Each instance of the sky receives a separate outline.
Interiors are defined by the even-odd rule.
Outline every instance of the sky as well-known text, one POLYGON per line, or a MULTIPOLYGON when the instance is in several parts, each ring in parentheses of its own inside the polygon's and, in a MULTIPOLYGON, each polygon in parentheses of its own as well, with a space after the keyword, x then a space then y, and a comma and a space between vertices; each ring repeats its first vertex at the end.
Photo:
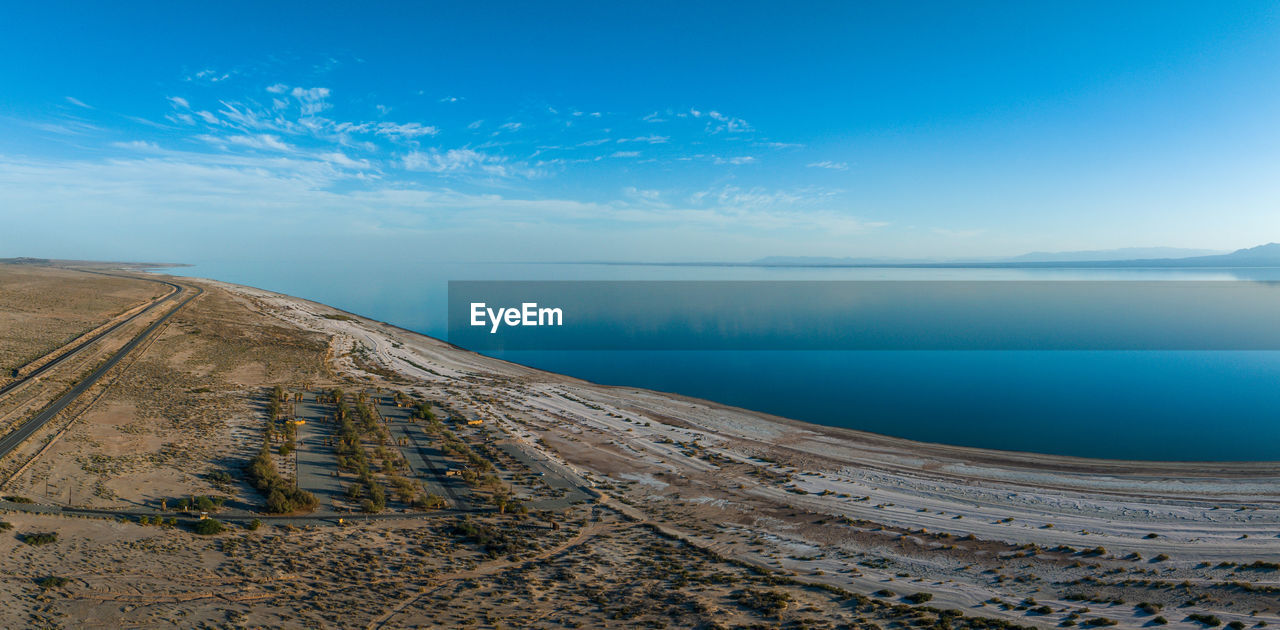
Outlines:
POLYGON ((0 255, 205 263, 231 259, 283 264, 345 256, 390 261, 737 261, 769 256, 975 257, 1067 250, 1165 246, 1229 250, 1280 240, 1280 9, 1275 3, 1039 3, 647 2, 508 3, 216 3, 187 8, 171 3, 5 3, 0 17, 0 255))

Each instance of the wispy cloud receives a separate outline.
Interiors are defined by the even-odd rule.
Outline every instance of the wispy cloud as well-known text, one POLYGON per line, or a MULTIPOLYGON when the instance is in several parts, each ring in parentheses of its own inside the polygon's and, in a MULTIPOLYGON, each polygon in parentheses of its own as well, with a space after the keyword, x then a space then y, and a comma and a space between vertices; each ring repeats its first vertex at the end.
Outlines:
POLYGON ((835 170, 842 170, 840 171, 848 170, 848 164, 845 162, 837 162, 826 160, 822 161, 814 162, 805 165, 809 168, 817 168, 835 170))
POLYGON ((433 148, 420 151, 414 151, 404 156, 400 162, 406 170, 441 174, 480 175, 503 178, 510 177, 532 177, 537 175, 536 171, 521 163, 513 162, 502 156, 494 155, 468 148, 441 150, 433 148))
POLYGON ((670 141, 670 136, 646 135, 648 136, 642 136, 630 138, 620 138, 616 140, 617 143, 638 142, 642 142, 652 144, 664 144, 670 141))
POLYGON ((211 69, 203 69, 185 77, 185 80, 189 82, 200 81, 204 81, 212 83, 217 83, 230 79, 233 73, 227 72, 221 72, 211 69))
POLYGON ((74 97, 70 96, 65 96, 65 100, 71 104, 81 108, 88 109, 94 109, 93 107, 74 97))
POLYGON ((154 142, 140 140, 124 141, 110 143, 116 148, 127 149, 133 151, 153 153, 161 150, 159 146, 154 142))
POLYGON ((756 161, 754 157, 750 156, 737 156, 733 157, 714 157, 713 159, 714 163, 719 164, 741 165, 750 164, 756 161))

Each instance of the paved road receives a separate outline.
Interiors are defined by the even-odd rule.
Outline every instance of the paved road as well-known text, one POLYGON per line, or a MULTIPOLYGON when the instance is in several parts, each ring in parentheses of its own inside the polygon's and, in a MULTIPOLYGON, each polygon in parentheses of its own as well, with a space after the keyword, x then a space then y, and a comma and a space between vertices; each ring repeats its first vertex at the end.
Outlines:
POLYGON ((331 414, 330 406, 316 402, 314 392, 304 392, 302 402, 294 403, 297 417, 306 421, 298 430, 297 472, 299 487, 315 494, 320 506, 330 508, 345 497, 345 488, 340 478, 333 473, 338 471, 335 451, 332 446, 324 444, 324 440, 334 436, 334 425, 327 420, 331 414))
POLYGON ((537 474, 553 489, 563 490, 564 496, 554 499, 540 499, 530 502, 534 509, 561 510, 575 504, 599 496, 588 483, 576 474, 560 465, 532 452, 525 446, 511 442, 502 442, 498 447, 537 474))
POLYGON ((173 309, 153 323, 113 355, 86 378, 75 385, 67 392, 34 416, 0 439, 0 460, 5 457, 99 380, 112 368, 153 333, 166 323, 170 318, 203 292, 201 288, 195 287, 195 293, 187 297, 173 309))
MULTIPOLYGON (((282 515, 258 514, 240 510, 230 510, 210 515, 220 521, 244 524, 256 519, 266 524, 302 526, 325 525, 339 525, 339 519, 348 524, 370 521, 426 520, 475 514, 494 513, 493 509, 464 510, 460 509, 441 509, 422 512, 385 512, 376 514, 320 512, 310 515, 282 515)), ((74 516, 98 518, 123 518, 134 521, 141 516, 161 516, 167 518, 173 517, 186 524, 197 520, 198 512, 161 512, 156 510, 138 509, 122 510, 68 507, 31 503, 17 503, 0 500, 0 512, 17 512, 63 516, 74 516)))
POLYGON ((181 293, 181 287, 176 284, 160 280, 153 280, 174 288, 174 291, 130 317, 117 323, 85 340, 74 347, 65 351, 53 359, 20 379, 7 384, 0 388, 0 397, 16 388, 30 381, 74 355, 86 347, 157 307, 173 299, 181 293))
POLYGON ((414 423, 402 422, 390 422, 388 427, 393 438, 398 440, 403 437, 408 439, 408 445, 399 447, 418 478, 424 481, 428 487, 428 491, 444 497, 450 506, 462 509, 474 508, 474 502, 470 498, 470 490, 459 476, 447 476, 446 472, 452 465, 441 450, 434 444, 435 440, 428 435, 423 428, 414 423))

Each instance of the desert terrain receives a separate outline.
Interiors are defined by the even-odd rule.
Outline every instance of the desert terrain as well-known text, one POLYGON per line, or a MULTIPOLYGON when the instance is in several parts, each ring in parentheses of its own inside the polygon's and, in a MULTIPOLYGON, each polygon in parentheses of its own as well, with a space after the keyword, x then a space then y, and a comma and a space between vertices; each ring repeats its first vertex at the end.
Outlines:
POLYGON ((4 357, 11 380, 110 323, 139 316, 0 398, 0 432, 20 425, 134 338, 142 342, 84 393, 0 461, 0 551, 7 560, 0 572, 0 625, 7 627, 797 627, 1263 627, 1280 622, 1280 467, 1273 463, 1173 463, 1104 461, 957 448, 812 425, 670 394, 598 385, 477 355, 431 338, 298 298, 213 281, 68 266, 0 265, 4 357), (22 287, 109 284, 65 292, 22 287), (184 299, 145 308, 171 291, 177 285, 184 299), (219 531, 201 534, 203 520, 217 522, 219 531), (250 473, 256 460, 270 473, 250 473))

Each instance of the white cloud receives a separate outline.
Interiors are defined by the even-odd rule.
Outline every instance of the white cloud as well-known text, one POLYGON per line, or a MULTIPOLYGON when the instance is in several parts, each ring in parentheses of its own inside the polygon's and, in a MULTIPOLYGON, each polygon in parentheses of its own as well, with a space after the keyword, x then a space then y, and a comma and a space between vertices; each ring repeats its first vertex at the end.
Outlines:
POLYGON ((353 159, 340 152, 334 152, 330 153, 324 153, 317 156, 326 161, 341 167, 353 169, 369 169, 371 165, 367 160, 359 160, 353 159))
POLYGON ((661 203, 662 194, 659 190, 649 189, 639 189, 633 186, 623 188, 623 196, 650 204, 661 203))
POLYGON ((523 124, 519 122, 508 122, 501 125, 500 129, 508 131, 516 131, 522 128, 523 124))
POLYGON ((439 98, 439 102, 444 103, 455 103, 463 100, 462 98, 453 96, 447 96, 440 99, 439 98))
POLYGON ((436 127, 423 125, 419 123, 413 122, 411 123, 380 123, 373 129, 376 135, 398 138, 412 139, 427 136, 436 136, 441 131, 436 127))
POLYGON ((70 96, 65 96, 65 100, 75 106, 87 109, 94 109, 93 107, 74 97, 70 96))
POLYGON ((174 96, 167 97, 167 98, 173 106, 184 109, 190 109, 190 104, 185 98, 174 96))
POLYGON ((743 119, 724 115, 717 111, 712 110, 707 114, 715 123, 708 123, 707 128, 710 133, 718 133, 722 132, 737 133, 752 131, 752 127, 743 119))
POLYGON ((314 87, 310 88, 294 87, 289 94, 299 103, 303 116, 312 116, 332 107, 327 101, 331 91, 325 87, 314 87))
POLYGON ((508 161, 505 157, 493 155, 467 148, 453 149, 443 151, 433 148, 420 151, 414 151, 404 156, 401 161, 402 167, 407 170, 443 174, 478 174, 495 177, 532 177, 537 173, 523 165, 508 161))
POLYGON ((204 80, 212 83, 216 83, 224 81, 230 78, 231 73, 219 72, 212 69, 205 69, 197 72, 193 75, 186 77, 186 81, 204 80))
POLYGON ((232 145, 258 150, 285 152, 295 152, 295 148, 283 141, 277 135, 267 134, 258 134, 248 135, 239 135, 221 136, 201 135, 196 138, 220 147, 225 148, 232 145))
POLYGON ((806 165, 809 168, 820 168, 834 170, 847 170, 849 165, 845 162, 835 162, 827 160, 823 160, 825 161, 813 162, 806 165))
POLYGON ((635 142, 643 142, 651 144, 662 144, 666 143, 670 140, 669 136, 648 135, 630 138, 621 138, 617 140, 618 143, 635 142))
POLYGON ((610 155, 610 157, 617 158, 631 158, 638 157, 641 153, 637 151, 616 151, 610 155))
POLYGON ((135 140, 124 142, 113 142, 112 146, 119 148, 145 152, 158 152, 161 150, 158 145, 149 141, 135 140))

